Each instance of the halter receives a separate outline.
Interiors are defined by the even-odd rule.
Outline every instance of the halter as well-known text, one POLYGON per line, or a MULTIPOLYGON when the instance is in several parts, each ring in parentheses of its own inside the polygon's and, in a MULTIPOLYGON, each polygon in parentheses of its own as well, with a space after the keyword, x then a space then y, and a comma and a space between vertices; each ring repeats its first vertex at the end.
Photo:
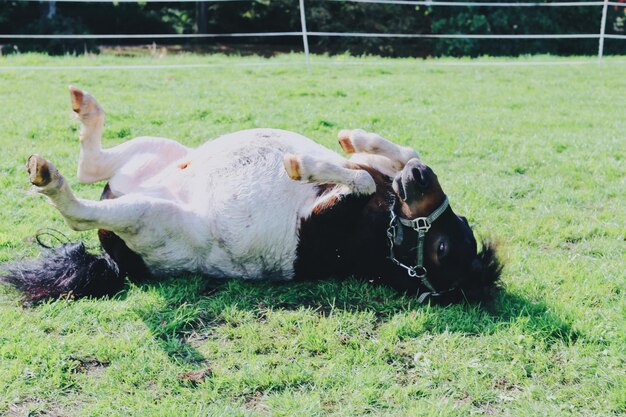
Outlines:
POLYGON ((389 242, 390 252, 389 259, 395 264, 405 269, 410 277, 415 278, 419 278, 423 285, 431 291, 420 294, 417 302, 422 303, 429 296, 439 296, 454 290, 450 289, 442 292, 437 292, 427 277, 427 270, 424 265, 423 258, 423 249, 425 237, 431 226, 445 211, 449 206, 449 202, 446 196, 441 205, 429 215, 426 217, 420 217, 410 220, 397 216, 394 211, 395 201, 391 208, 391 219, 387 231, 387 235, 389 242), (407 266, 394 257, 394 246, 401 244, 403 237, 402 226, 409 227, 418 232, 417 258, 415 266, 407 266))

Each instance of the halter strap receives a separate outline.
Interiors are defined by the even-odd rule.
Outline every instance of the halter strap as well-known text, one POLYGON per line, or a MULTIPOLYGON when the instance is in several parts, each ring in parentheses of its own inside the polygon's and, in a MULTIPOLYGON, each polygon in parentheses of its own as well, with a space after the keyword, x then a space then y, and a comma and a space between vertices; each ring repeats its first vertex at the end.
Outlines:
POLYGON ((411 277, 415 277, 419 278, 423 285, 431 291, 425 292, 418 297, 418 302, 421 303, 430 295, 437 296, 450 291, 437 292, 427 277, 427 270, 424 265, 423 249, 425 237, 431 226, 446 210, 449 206, 449 202, 446 196, 440 206, 429 215, 425 217, 419 217, 411 220, 400 217, 395 214, 393 204, 391 208, 391 219, 387 232, 390 248, 390 254, 389 258, 397 265, 402 267, 407 270, 407 274, 411 277), (402 228, 398 225, 398 221, 403 226, 409 227, 418 232, 418 241, 416 265, 413 267, 405 265, 395 258, 394 251, 394 246, 399 243, 398 238, 402 233, 402 228))
POLYGON ((449 206, 449 201, 446 195, 444 198, 444 200, 440 206, 432 212, 429 216, 425 217, 419 217, 411 220, 400 217, 398 217, 401 224, 405 226, 410 227, 417 231, 421 230, 425 230, 427 232, 430 228, 432 223, 438 219, 445 211, 449 206))

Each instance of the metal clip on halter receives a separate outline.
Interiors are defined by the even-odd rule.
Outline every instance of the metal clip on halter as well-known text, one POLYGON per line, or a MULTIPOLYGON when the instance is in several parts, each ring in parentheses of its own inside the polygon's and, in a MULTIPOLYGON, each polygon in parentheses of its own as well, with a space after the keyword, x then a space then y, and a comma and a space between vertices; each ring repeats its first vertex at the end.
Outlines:
POLYGON ((428 232, 431 226, 431 222, 428 217, 419 217, 411 220, 400 218, 400 223, 405 226, 409 227, 417 231, 424 231, 424 233, 428 232))

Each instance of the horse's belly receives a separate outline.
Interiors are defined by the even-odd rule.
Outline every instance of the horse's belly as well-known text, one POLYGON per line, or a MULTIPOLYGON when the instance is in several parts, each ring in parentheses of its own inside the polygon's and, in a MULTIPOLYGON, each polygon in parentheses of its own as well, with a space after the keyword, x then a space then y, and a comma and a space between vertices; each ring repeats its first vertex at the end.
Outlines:
POLYGON ((314 185, 291 180, 287 175, 283 165, 283 154, 288 153, 326 153, 325 158, 340 156, 301 136, 287 132, 262 129, 235 133, 207 143, 191 153, 183 168, 177 167, 177 171, 164 176, 160 184, 170 190, 190 212, 201 218, 203 227, 192 230, 188 242, 171 242, 170 246, 182 246, 175 250, 164 247, 143 258, 150 269, 157 272, 172 273, 171 267, 187 270, 179 272, 201 273, 212 277, 255 279, 289 279, 293 277, 300 219, 308 216, 317 197, 317 189, 314 185))

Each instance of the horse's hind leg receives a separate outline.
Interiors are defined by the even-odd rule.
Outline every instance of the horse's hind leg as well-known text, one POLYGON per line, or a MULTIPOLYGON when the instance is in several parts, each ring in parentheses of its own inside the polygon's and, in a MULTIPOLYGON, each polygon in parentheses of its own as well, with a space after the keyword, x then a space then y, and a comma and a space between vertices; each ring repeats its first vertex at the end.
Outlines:
POLYGON ((101 141, 105 117, 104 111, 100 105, 92 95, 84 91, 73 86, 69 86, 72 109, 77 116, 81 124, 79 132, 80 146, 79 160, 78 165, 77 174, 79 181, 86 183, 90 183, 104 179, 107 179, 110 173, 102 166, 101 159, 103 158, 101 141))
POLYGON ((97 219, 91 214, 93 204, 97 202, 77 199, 73 194, 66 180, 63 176, 53 164, 38 155, 31 155, 28 160, 27 167, 30 181, 33 186, 34 191, 46 195, 63 216, 70 227, 75 230, 89 230, 100 226, 96 222, 97 219))
POLYGON ((75 197, 63 176, 52 163, 37 155, 33 155, 28 159, 27 167, 31 184, 36 192, 46 195, 54 206, 64 218, 69 226, 75 230, 105 229, 113 232, 122 237, 130 237, 135 240, 143 239, 149 244, 155 241, 165 241, 176 233, 184 233, 191 239, 197 231, 201 229, 199 225, 200 221, 193 215, 179 207, 175 202, 163 199, 149 197, 136 193, 109 200, 95 201, 80 199, 75 197))
POLYGON ((118 173, 125 179, 116 183, 127 192, 133 188, 133 184, 120 184, 129 180, 138 183, 157 172, 164 166, 183 157, 188 153, 189 149, 175 141, 169 139, 154 137, 144 137, 136 138, 109 149, 102 149, 102 134, 105 117, 104 111, 95 98, 87 92, 78 88, 70 86, 70 93, 72 108, 81 123, 81 128, 79 133, 80 143, 80 150, 77 174, 79 181, 86 183, 112 179, 118 173))

